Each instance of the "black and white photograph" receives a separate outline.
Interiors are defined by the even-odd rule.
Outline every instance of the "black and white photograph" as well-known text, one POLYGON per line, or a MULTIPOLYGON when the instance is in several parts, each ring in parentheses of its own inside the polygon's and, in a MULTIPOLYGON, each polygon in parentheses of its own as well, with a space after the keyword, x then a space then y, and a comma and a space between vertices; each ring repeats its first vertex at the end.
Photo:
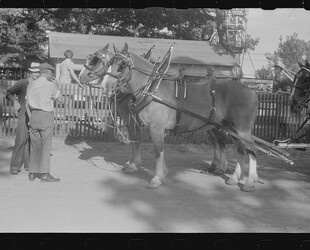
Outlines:
POLYGON ((175 8, 152 7, 142 9, 118 8, 0 8, 0 15, 0 233, 310 233, 310 12, 302 8, 287 8, 268 10, 257 8, 236 8, 232 9, 200 8, 179 9, 175 8))

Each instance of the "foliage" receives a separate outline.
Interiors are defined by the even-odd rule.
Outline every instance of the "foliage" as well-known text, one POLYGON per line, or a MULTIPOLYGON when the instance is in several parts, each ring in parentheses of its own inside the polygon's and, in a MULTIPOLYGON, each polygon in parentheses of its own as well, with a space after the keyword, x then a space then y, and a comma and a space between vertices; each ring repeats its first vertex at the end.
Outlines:
MULTIPOLYGON (((9 45, 18 48, 25 54, 42 54, 46 50, 48 39, 48 32, 51 31, 72 33, 91 34, 119 36, 142 37, 162 38, 210 41, 218 33, 219 43, 213 43, 214 47, 223 47, 229 50, 223 35, 218 31, 218 27, 223 27, 223 21, 221 18, 221 12, 215 9, 181 9, 163 8, 153 7, 155 8, 137 9, 107 8, 93 9, 71 8, 72 9, 56 8, 52 8, 34 9, 30 8, 24 9, 0 9, 1 39, 1 45, 9 45)), ((247 50, 253 50, 258 42, 258 38, 254 39, 247 35, 245 46, 247 50)))
POLYGON ((297 61, 302 62, 304 59, 309 60, 310 58, 310 43, 298 38, 298 36, 295 32, 293 35, 287 36, 285 41, 281 35, 279 41, 278 47, 271 57, 271 60, 266 68, 264 65, 261 69, 256 70, 255 75, 256 77, 260 77, 262 79, 269 79, 266 77, 271 77, 275 79, 276 83, 279 87, 284 88, 292 82, 283 74, 281 74, 281 71, 274 68, 273 65, 278 63, 282 65, 287 69, 297 72, 300 68, 297 61), (303 59, 304 55, 307 57, 303 59))
POLYGON ((302 60, 303 55, 306 55, 306 59, 309 60, 310 58, 310 43, 298 38, 298 36, 295 32, 292 36, 287 36, 285 42, 282 37, 282 35, 279 40, 280 40, 277 51, 273 53, 281 59, 284 65, 288 68, 296 72, 299 70, 298 62, 296 61, 302 61, 303 59, 302 60))
POLYGON ((256 78, 263 79, 273 79, 274 77, 274 72, 273 67, 270 66, 272 65, 267 65, 269 66, 262 66, 262 68, 257 70, 256 69, 255 76, 256 78))

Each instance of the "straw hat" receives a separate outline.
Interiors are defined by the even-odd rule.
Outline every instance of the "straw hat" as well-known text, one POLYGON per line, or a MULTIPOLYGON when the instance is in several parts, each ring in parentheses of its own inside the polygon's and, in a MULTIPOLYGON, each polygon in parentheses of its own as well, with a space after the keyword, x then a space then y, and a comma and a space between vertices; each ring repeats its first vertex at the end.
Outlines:
POLYGON ((35 72, 40 72, 39 68, 40 64, 35 62, 32 62, 30 68, 28 68, 29 71, 34 73, 35 72))

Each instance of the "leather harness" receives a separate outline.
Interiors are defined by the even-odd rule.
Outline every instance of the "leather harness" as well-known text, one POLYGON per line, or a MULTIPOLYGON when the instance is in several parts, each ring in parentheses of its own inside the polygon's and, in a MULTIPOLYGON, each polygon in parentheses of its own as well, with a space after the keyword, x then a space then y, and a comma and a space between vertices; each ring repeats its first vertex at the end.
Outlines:
MULTIPOLYGON (((176 110, 176 124, 172 131, 174 133, 179 133, 192 132, 200 129, 209 125, 214 125, 209 128, 219 127, 219 125, 214 122, 215 118, 215 114, 216 108, 215 109, 216 95, 216 81, 214 77, 210 81, 210 87, 211 105, 209 118, 204 117, 198 114, 183 108, 184 101, 187 97, 187 85, 186 81, 182 78, 176 78, 172 79, 168 78, 163 78, 164 76, 159 77, 151 81, 149 85, 147 85, 147 90, 138 98, 135 101, 133 98, 129 104, 130 111, 136 116, 134 117, 139 117, 139 113, 151 102, 154 101, 162 104, 176 110), (177 104, 172 103, 156 95, 157 90, 160 83, 162 79, 175 81, 176 90, 175 95, 176 100, 177 98, 177 104), (180 124, 181 117, 183 113, 189 115, 205 122, 207 122, 202 126, 190 131, 186 131, 178 132, 180 124)), ((143 125, 140 119, 136 119, 139 121, 139 126, 143 125)))

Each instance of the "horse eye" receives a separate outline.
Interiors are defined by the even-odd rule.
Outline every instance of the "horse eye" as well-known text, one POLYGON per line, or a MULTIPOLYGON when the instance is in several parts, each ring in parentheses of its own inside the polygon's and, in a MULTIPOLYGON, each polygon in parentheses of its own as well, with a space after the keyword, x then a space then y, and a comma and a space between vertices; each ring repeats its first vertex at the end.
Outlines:
POLYGON ((94 66, 98 63, 99 59, 98 57, 93 57, 90 62, 89 65, 90 65, 94 66))
POLYGON ((123 70, 125 66, 125 63, 123 62, 121 62, 120 67, 119 65, 118 72, 119 72, 123 70))

